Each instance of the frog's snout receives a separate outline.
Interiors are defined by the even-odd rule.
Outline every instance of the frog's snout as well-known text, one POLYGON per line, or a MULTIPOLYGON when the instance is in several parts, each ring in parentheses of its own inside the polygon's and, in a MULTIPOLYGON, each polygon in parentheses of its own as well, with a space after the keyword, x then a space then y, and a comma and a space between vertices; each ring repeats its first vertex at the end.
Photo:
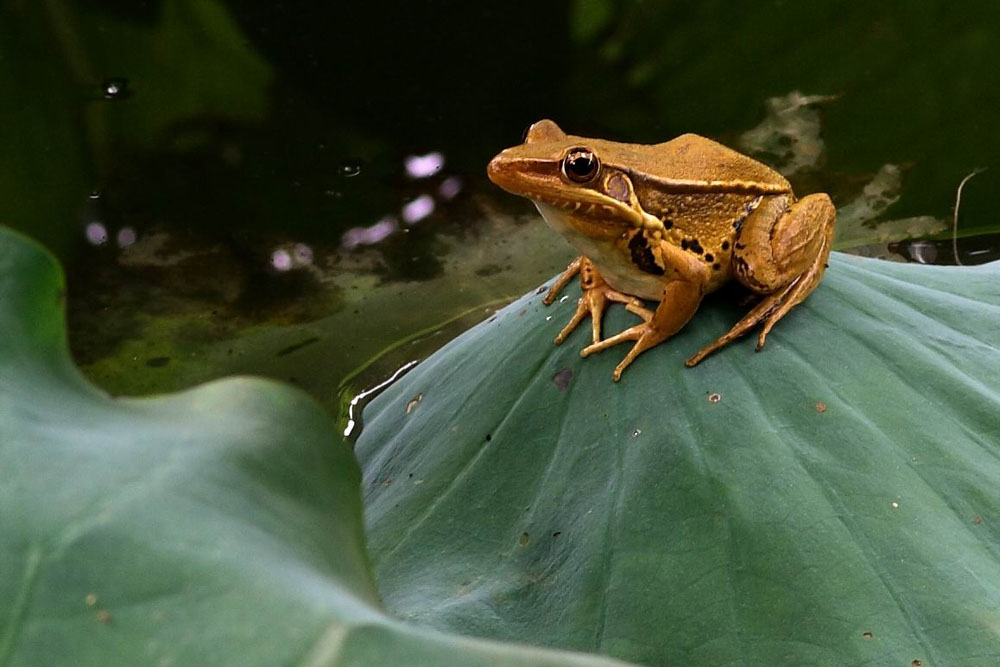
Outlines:
POLYGON ((512 172, 511 161, 507 158, 511 149, 506 149, 497 155, 488 163, 487 170, 488 178, 495 184, 505 189, 509 190, 509 186, 515 176, 512 172))

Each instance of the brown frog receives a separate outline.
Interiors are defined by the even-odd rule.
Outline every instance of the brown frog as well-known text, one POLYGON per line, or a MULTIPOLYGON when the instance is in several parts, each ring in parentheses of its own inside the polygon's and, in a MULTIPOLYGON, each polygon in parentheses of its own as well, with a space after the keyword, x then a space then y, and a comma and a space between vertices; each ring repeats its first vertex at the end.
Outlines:
POLYGON ((530 126, 524 143, 502 151, 488 165, 488 175, 496 185, 533 201, 548 224, 582 253, 558 279, 543 300, 547 306, 574 275, 580 274, 583 295, 572 318, 554 341, 559 345, 589 313, 592 319, 592 344, 581 350, 584 357, 622 342, 633 341, 633 347, 613 372, 615 382, 638 355, 677 333, 695 313, 704 295, 734 278, 762 297, 759 303, 729 331, 686 361, 689 368, 762 322, 756 350, 760 350, 774 324, 811 293, 822 279, 832 244, 836 212, 827 194, 812 194, 797 201, 787 180, 771 168, 709 139, 689 133, 657 145, 628 144, 565 134, 552 120, 542 120, 530 126), (608 301, 620 302, 644 321, 602 341, 601 318, 608 301), (660 301, 654 312, 647 309, 641 299, 660 301))

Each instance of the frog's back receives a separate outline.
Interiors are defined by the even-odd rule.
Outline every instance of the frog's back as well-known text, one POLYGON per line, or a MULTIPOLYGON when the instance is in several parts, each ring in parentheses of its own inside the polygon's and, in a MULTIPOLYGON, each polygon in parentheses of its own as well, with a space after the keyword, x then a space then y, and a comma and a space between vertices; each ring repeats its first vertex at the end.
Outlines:
POLYGON ((669 141, 645 147, 646 174, 669 188, 683 190, 688 183, 692 191, 705 190, 715 192, 742 192, 758 194, 777 194, 791 191, 791 186, 783 176, 766 165, 714 141, 695 134, 685 134, 669 141))

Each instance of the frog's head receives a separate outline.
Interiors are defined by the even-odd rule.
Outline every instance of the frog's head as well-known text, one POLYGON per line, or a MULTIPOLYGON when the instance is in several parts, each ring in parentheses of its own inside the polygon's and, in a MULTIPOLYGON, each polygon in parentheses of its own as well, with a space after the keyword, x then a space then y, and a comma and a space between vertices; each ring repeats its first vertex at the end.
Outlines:
POLYGON ((552 120, 542 120, 535 123, 527 130, 523 144, 506 149, 492 159, 488 167, 488 176, 496 184, 508 191, 531 199, 537 204, 547 221, 563 233, 569 229, 593 238, 600 237, 609 238, 620 235, 624 229, 643 226, 643 213, 628 172, 621 165, 632 164, 636 161, 623 153, 640 151, 643 147, 567 135, 552 120))

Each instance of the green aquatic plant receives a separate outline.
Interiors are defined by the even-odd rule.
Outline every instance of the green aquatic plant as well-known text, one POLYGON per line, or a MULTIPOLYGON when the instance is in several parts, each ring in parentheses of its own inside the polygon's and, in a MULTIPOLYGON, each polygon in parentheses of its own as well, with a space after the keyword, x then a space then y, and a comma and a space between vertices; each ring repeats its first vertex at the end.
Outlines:
POLYGON ((368 568, 361 527, 358 467, 327 414, 303 393, 271 381, 237 378, 210 383, 187 392, 146 399, 113 399, 88 383, 75 368, 67 352, 62 306, 64 284, 53 258, 22 236, 0 228, 0 557, 0 664, 24 666, 138 664, 217 665, 611 665, 609 660, 446 635, 399 622, 384 613, 368 568))
MULTIPOLYGON (((578 357, 590 332, 576 331, 560 348, 551 344, 575 299, 545 308, 540 294, 529 294, 429 358, 370 404, 356 451, 361 463, 369 547, 380 592, 393 614, 447 631, 602 653, 645 664, 848 665, 986 665, 1000 657, 1000 263, 966 269, 895 264, 835 254, 823 285, 775 329, 761 353, 753 354, 754 335, 687 370, 682 362, 736 318, 735 298, 710 298, 682 333, 641 357, 616 386, 609 376, 620 354, 578 357)), ((605 331, 620 331, 636 318, 618 308, 607 318, 605 331)))
MULTIPOLYGON (((461 336, 413 370, 370 404, 354 458, 325 412, 301 392, 272 382, 239 377, 152 399, 114 399, 89 384, 75 368, 66 349, 62 276, 50 255, 16 233, 0 229, 0 651, 0 664, 66 664, 549 665, 612 665, 608 658, 525 646, 579 649, 648 664, 992 664, 1000 655, 1000 463, 999 264, 966 269, 902 266, 835 255, 823 286, 779 328, 759 355, 746 340, 688 370, 682 359, 731 321, 735 307, 723 297, 712 299, 680 336, 640 359, 618 386, 610 382, 613 353, 580 359, 581 331, 559 348, 550 344, 571 301, 545 308, 534 291, 461 336)), ((608 330, 623 326, 630 316, 617 309, 608 316, 608 330)))

